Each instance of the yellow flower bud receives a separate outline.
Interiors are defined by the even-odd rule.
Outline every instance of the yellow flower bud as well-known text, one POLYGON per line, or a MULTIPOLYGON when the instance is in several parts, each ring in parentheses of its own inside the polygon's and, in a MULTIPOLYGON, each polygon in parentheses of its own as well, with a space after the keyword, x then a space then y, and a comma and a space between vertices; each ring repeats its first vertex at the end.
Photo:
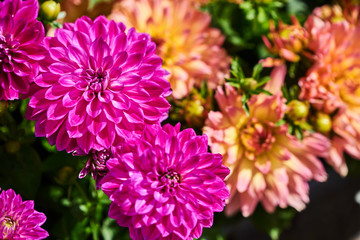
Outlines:
POLYGON ((246 91, 255 90, 257 88, 258 84, 256 80, 252 78, 245 78, 245 82, 242 88, 244 88, 242 89, 246 91))
POLYGON ((40 7, 40 12, 47 20, 52 21, 56 19, 60 11, 60 3, 55 2, 55 1, 50 0, 42 3, 40 7))
POLYGON ((326 114, 322 113, 317 113, 315 120, 313 124, 314 124, 315 130, 321 133, 325 134, 329 132, 330 132, 331 128, 332 128, 332 124, 330 116, 326 114))
POLYGON ((287 116, 293 121, 298 121, 307 117, 309 110, 308 105, 298 100, 293 100, 288 103, 288 105, 287 116))

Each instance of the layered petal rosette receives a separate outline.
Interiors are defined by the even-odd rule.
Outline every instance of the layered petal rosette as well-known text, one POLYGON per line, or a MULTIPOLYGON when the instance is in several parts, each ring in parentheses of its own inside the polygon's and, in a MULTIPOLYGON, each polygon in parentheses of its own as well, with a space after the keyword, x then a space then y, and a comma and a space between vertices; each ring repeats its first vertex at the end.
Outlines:
POLYGON ((313 58, 314 62, 304 78, 300 79, 300 83, 301 90, 300 97, 309 101, 314 109, 318 111, 330 115, 332 124, 329 132, 323 133, 331 139, 332 146, 327 158, 328 162, 344 177, 348 171, 343 155, 344 150, 354 158, 360 159, 360 65, 360 44, 358 40, 360 36, 360 25, 352 18, 346 16, 351 16, 358 15, 358 8, 353 8, 354 14, 341 15, 337 17, 335 22, 334 17, 325 17, 320 12, 325 12, 331 16, 336 16, 340 14, 331 14, 325 9, 320 8, 314 10, 314 15, 310 16, 305 24, 311 34, 311 41, 309 45, 311 49, 314 53, 313 58))
POLYGON ((109 197, 112 202, 110 206, 109 217, 116 219, 120 226, 129 227, 131 239, 146 239, 150 240, 161 239, 188 240, 200 237, 203 227, 211 227, 213 220, 213 213, 222 211, 229 194, 223 179, 229 174, 229 169, 222 165, 222 156, 218 154, 207 153, 207 135, 197 136, 193 129, 180 130, 180 123, 174 127, 168 124, 157 131, 146 129, 143 136, 136 145, 120 148, 112 158, 106 162, 109 172, 102 180, 102 189, 109 197))
MULTIPOLYGON (((286 109, 284 101, 280 94, 269 96, 261 94, 252 96, 248 103, 250 112, 246 114, 242 107, 242 96, 231 85, 225 85, 225 91, 219 87, 215 95, 220 108, 220 112, 210 112, 204 128, 204 133, 209 136, 209 144, 213 153, 221 153, 223 157, 223 163, 230 168, 231 172, 227 180, 227 184, 230 189, 230 195, 229 202, 225 210, 227 214, 233 214, 240 210, 245 217, 252 214, 258 202, 262 203, 266 211, 273 212, 277 206, 284 208, 291 205, 299 211, 303 209, 309 200, 308 193, 308 181, 312 179, 323 181, 327 178, 322 163, 317 159, 316 154, 327 150, 328 144, 325 137, 319 134, 306 136, 302 142, 288 133, 288 125, 277 125, 279 120, 283 119, 286 109)), ((280 83, 270 83, 274 86, 280 83)))
POLYGON ((38 70, 37 62, 45 57, 45 50, 42 44, 44 36, 44 29, 41 23, 36 20, 39 10, 39 4, 37 0, 30 0, 26 1, 18 0, 6 0, 0 2, 0 100, 10 100, 19 99, 21 94, 27 93, 29 89, 29 85, 38 70))
POLYGON ((34 201, 31 200, 23 201, 20 195, 15 193, 11 188, 7 190, 3 190, 0 194, 0 239, 22 240, 20 239, 35 240, 44 239, 50 235, 41 226, 46 220, 46 216, 42 213, 34 210, 34 201))
POLYGON ((192 3, 188 1, 176 0, 124 0, 114 5, 113 10, 109 17, 114 20, 124 22, 125 25, 135 27, 136 30, 142 32, 148 32, 157 44, 157 51, 160 56, 164 60, 163 64, 164 68, 170 72, 168 79, 170 81, 174 98, 181 98, 187 95, 192 89, 194 85, 199 86, 206 80, 208 88, 215 89, 217 85, 223 83, 225 77, 229 71, 229 58, 221 47, 224 37, 219 30, 210 27, 211 18, 209 14, 202 12, 194 7, 192 3))
POLYGON ((167 73, 161 66, 162 60, 155 54, 156 46, 147 33, 139 34, 132 28, 125 32, 125 25, 108 20, 101 15, 92 22, 89 17, 82 17, 74 23, 65 23, 63 29, 56 29, 54 37, 45 38, 46 47, 49 52, 48 58, 42 62, 42 70, 35 80, 36 87, 30 100, 26 115, 28 119, 36 121, 35 136, 46 136, 51 144, 56 144, 57 149, 69 152, 78 149, 86 154, 92 149, 97 150, 109 149, 124 141, 138 136, 146 125, 158 124, 167 117, 167 113, 170 106, 165 97, 170 94, 170 85, 164 77, 167 73))

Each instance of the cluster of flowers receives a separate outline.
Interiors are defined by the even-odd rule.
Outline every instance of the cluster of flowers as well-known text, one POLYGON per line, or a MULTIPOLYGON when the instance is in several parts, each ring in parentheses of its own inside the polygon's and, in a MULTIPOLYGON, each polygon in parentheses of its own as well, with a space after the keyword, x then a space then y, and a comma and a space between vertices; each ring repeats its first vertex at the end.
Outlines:
MULTIPOLYGON (((119 224, 129 228, 131 239, 191 239, 200 237, 203 228, 212 226, 213 213, 222 211, 228 198, 226 213, 230 215, 239 212, 250 217, 259 201, 269 213, 280 207, 292 206, 300 212, 309 200, 308 193, 310 180, 325 181, 327 177, 321 157, 343 176, 347 174, 344 152, 360 160, 360 47, 356 40, 360 33, 359 18, 359 7, 344 1, 344 6, 325 6, 315 9, 303 26, 294 18, 292 26, 280 22, 277 29, 272 23, 269 36, 262 39, 269 50, 280 57, 261 60, 263 67, 273 67, 269 81, 263 86, 253 79, 247 79, 251 84, 237 87, 225 81, 229 74, 230 59, 221 47, 225 37, 218 30, 210 27, 210 15, 197 9, 200 1, 162 0, 123 0, 114 4, 110 15, 97 17, 94 21, 84 16, 55 30, 54 36, 45 37, 43 25, 36 20, 39 7, 37 0, 6 0, 0 3, 0 100, 30 98, 25 118, 35 121, 35 136, 47 138, 50 144, 75 155, 90 155, 86 165, 79 175, 80 179, 90 173, 96 181, 96 188, 104 191, 112 201, 108 215, 119 224), (215 96, 219 110, 210 112, 204 116, 205 123, 201 127, 204 135, 198 136, 193 129, 180 130, 180 124, 160 126, 168 116, 170 105, 168 99, 185 100, 194 89, 203 85, 205 80, 210 91, 216 91, 215 96), (305 75, 295 80, 301 91, 295 100, 286 99, 281 89, 287 76, 289 63, 306 63, 310 65, 305 75), (246 104, 248 109, 244 109, 244 94, 259 87, 271 95, 260 93, 251 95, 246 104), (207 152, 208 138, 212 153, 207 152)), ((5 211, 1 216, 1 226, 8 232, 26 228, 15 228, 13 223, 22 224, 5 211)), ((46 217, 41 215, 33 226, 39 237, 47 236, 40 227, 46 217)))
POLYGON ((359 56, 360 50, 357 39, 360 33, 359 12, 359 5, 354 4, 350 1, 343 1, 342 6, 338 5, 331 6, 327 5, 317 8, 313 12, 307 19, 302 27, 294 17, 292 26, 280 23, 278 29, 272 27, 269 39, 264 37, 265 44, 272 52, 279 55, 281 59, 268 59, 264 60, 265 65, 274 65, 285 69, 286 62, 293 63, 307 64, 311 67, 296 81, 300 88, 299 100, 310 105, 310 112, 308 118, 314 124, 314 130, 326 136, 329 146, 324 153, 324 158, 340 175, 346 176, 349 171, 344 160, 344 152, 356 159, 360 159, 360 80, 359 56))
MULTIPOLYGON (((162 68, 162 60, 155 52, 162 52, 163 57, 171 46, 160 46, 162 39, 155 39, 146 33, 139 33, 133 28, 128 28, 122 23, 99 16, 93 21, 84 15, 73 23, 65 23, 63 27, 55 30, 53 37, 44 37, 44 27, 36 19, 39 7, 37 0, 7 0, 1 3, 0 28, 1 46, 0 50, 1 80, 1 101, 30 97, 25 117, 36 122, 34 135, 45 138, 60 151, 64 150, 75 155, 90 155, 88 162, 80 174, 82 178, 90 171, 96 181, 96 186, 107 194, 112 202, 108 215, 117 220, 118 224, 129 228, 131 238, 136 239, 188 239, 199 238, 203 227, 211 227, 214 213, 222 211, 229 193, 224 180, 230 170, 222 164, 222 155, 207 153, 208 141, 205 135, 197 136, 193 129, 180 130, 180 125, 159 125, 167 117, 170 104, 166 98, 171 94, 168 72, 162 68)), ((201 78, 208 77, 214 81, 225 78, 218 69, 227 67, 215 65, 211 55, 226 56, 224 50, 217 47, 223 40, 218 30, 209 28, 210 17, 194 9, 193 13, 179 12, 179 16, 188 19, 188 25, 195 19, 199 20, 198 32, 208 28, 209 36, 193 39, 191 35, 177 45, 185 45, 192 41, 199 45, 199 54, 188 56, 179 55, 180 64, 165 64, 168 69, 176 68, 181 71, 195 72, 191 76, 176 82, 187 82, 173 88, 191 88, 201 78), (214 51, 208 51, 203 43, 214 44, 214 51)), ((44 221, 44 216, 35 224, 27 226, 5 212, 2 226, 18 233, 24 228, 36 230, 44 221)), ((183 4, 179 1, 175 5, 184 10, 192 5, 183 4)), ((35 239, 41 237, 39 233, 31 237, 35 239)))

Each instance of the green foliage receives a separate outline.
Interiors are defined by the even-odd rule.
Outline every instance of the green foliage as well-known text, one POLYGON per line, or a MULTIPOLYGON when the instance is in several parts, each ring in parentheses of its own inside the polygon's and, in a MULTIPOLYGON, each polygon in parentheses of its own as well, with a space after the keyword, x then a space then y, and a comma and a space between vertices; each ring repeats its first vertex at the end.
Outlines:
POLYGON ((225 80, 230 84, 230 85, 238 89, 242 94, 242 104, 243 108, 248 115, 249 111, 248 101, 252 95, 257 95, 261 93, 267 94, 268 96, 272 94, 263 88, 263 84, 264 85, 270 80, 270 76, 260 77, 260 74, 263 68, 261 63, 256 64, 253 69, 252 75, 250 78, 246 78, 243 71, 241 67, 238 59, 233 59, 231 67, 231 73, 232 77, 225 80))
POLYGON ((261 206, 258 206, 253 214, 250 219, 254 224, 257 228, 265 232, 270 236, 272 240, 278 240, 280 236, 281 232, 282 232, 290 227, 292 220, 296 214, 296 210, 292 208, 284 208, 286 209, 277 208, 275 212, 272 214, 267 213, 261 206))

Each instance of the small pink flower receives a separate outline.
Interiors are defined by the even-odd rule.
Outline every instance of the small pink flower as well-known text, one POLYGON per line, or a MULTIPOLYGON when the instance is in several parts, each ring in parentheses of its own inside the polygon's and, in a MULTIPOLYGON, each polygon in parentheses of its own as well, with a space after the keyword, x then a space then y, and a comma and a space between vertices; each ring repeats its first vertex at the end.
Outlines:
POLYGON ((10 100, 19 99, 21 94, 26 94, 29 89, 29 85, 33 80, 38 70, 37 62, 45 57, 45 50, 42 44, 44 36, 44 29, 41 23, 36 20, 39 10, 39 4, 37 0, 30 0, 26 1, 18 0, 6 0, 0 2, 0 100, 10 100))
POLYGON ((309 200, 308 193, 308 182, 312 179, 323 182, 326 178, 326 174, 321 162, 316 155, 327 150, 329 146, 325 137, 319 134, 314 135, 306 134, 302 142, 288 133, 288 125, 277 125, 278 121, 283 119, 286 109, 285 102, 279 91, 284 79, 285 68, 281 65, 273 71, 271 81, 267 84, 266 89, 275 95, 269 96, 262 94, 252 96, 248 103, 249 107, 249 115, 246 114, 242 107, 242 96, 230 85, 225 84, 225 92, 219 87, 215 95, 220 108, 220 112, 210 112, 203 131, 209 136, 209 144, 213 153, 219 153, 223 155, 223 164, 230 168, 231 172, 226 182, 230 190, 230 196, 228 204, 225 210, 227 214, 233 214, 240 210, 245 217, 252 214, 256 206, 260 201, 267 212, 273 212, 277 206, 284 208, 290 205, 299 211, 303 209, 309 200))
POLYGON ((42 213, 34 210, 34 201, 31 200, 23 201, 20 195, 15 193, 11 188, 7 190, 3 190, 0 195, 0 239, 4 239, 19 240, 23 239, 32 240, 44 239, 50 235, 43 229, 41 227, 46 220, 46 216, 42 213))
POLYGON ((221 46, 224 41, 224 37, 219 30, 210 27, 211 18, 209 14, 201 11, 194 6, 191 1, 175 0, 124 0, 115 4, 109 18, 117 21, 124 22, 125 25, 133 27, 140 32, 148 32, 157 46, 157 52, 163 60, 163 67, 171 73, 168 77, 173 91, 173 97, 177 99, 185 97, 195 86, 201 86, 205 80, 209 88, 214 89, 220 84, 224 83, 224 78, 228 75, 230 60, 225 51, 221 46))
POLYGON ((213 213, 222 211, 229 194, 223 179, 229 174, 229 169, 221 165, 222 158, 220 154, 207 153, 207 139, 205 135, 197 136, 193 129, 180 130, 180 123, 174 127, 168 124, 157 131, 146 129, 142 138, 135 145, 119 148, 114 157, 107 161, 109 172, 101 181, 102 189, 109 197, 112 202, 110 206, 109 217, 116 219, 120 226, 129 227, 131 239, 144 239, 153 240, 157 239, 182 240, 188 240, 201 237, 202 227, 211 227, 213 220, 213 213))
POLYGON ((57 149, 69 152, 77 150, 87 153, 92 149, 100 151, 115 146, 124 141, 139 136, 145 125, 158 124, 167 117, 167 113, 170 106, 165 97, 171 93, 168 81, 164 78, 167 73, 161 66, 162 60, 155 54, 156 46, 151 40, 149 35, 144 33, 138 33, 132 28, 125 32, 125 25, 108 20, 101 15, 92 22, 89 17, 82 17, 74 23, 65 23, 63 29, 56 29, 54 37, 45 38, 46 47, 49 53, 47 58, 42 62, 40 75, 35 79, 35 84, 26 114, 27 119, 36 121, 35 136, 46 136, 51 145, 56 144, 57 149))

